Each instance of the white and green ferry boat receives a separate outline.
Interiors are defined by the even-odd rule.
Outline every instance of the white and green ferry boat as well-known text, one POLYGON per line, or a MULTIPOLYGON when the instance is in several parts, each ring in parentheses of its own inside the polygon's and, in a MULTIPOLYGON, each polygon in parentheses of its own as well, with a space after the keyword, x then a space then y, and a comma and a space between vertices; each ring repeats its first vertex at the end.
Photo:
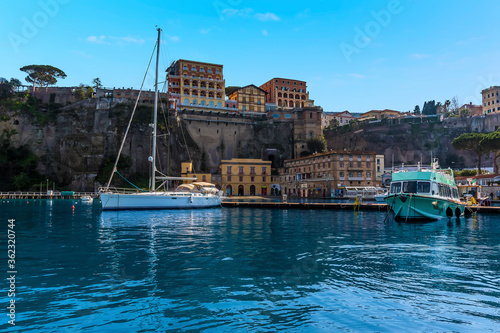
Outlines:
POLYGON ((414 220, 426 220, 424 219, 437 220, 443 218, 459 217, 464 214, 466 207, 466 203, 460 200, 459 193, 454 178, 452 169, 440 169, 436 159, 428 169, 419 165, 415 167, 403 167, 398 171, 393 172, 390 191, 385 200, 395 215, 395 219, 414 220))

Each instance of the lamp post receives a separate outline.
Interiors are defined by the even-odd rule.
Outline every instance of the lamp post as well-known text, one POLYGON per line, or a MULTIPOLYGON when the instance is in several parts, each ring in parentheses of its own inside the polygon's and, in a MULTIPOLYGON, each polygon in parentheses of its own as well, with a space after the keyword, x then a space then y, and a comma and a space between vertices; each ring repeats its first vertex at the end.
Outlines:
POLYGON ((48 188, 48 185, 49 179, 45 180, 47 181, 47 196, 49 192, 48 188))

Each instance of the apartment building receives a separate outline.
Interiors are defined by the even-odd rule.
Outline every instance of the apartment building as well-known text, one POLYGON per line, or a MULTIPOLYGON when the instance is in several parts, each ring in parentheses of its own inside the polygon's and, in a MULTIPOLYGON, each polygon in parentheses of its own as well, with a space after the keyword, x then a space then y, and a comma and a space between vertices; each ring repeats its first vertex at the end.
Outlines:
POLYGON ((329 112, 325 112, 323 113, 322 122, 322 128, 325 128, 331 125, 335 122, 336 122, 338 126, 343 126, 348 124, 352 121, 356 119, 349 111, 344 111, 342 112, 333 113, 329 112))
POLYGON ((492 86, 482 91, 482 99, 483 105, 482 104, 483 115, 487 115, 500 112, 500 86, 492 86))
POLYGON ((225 101, 225 82, 223 76, 223 65, 186 60, 181 59, 173 62, 167 70, 168 80, 168 88, 169 96, 177 100, 177 105, 181 108, 188 106, 197 106, 215 108, 223 108, 225 101))
POLYGON ((377 180, 377 156, 375 152, 352 151, 327 151, 329 152, 315 154, 285 161, 283 172, 280 176, 280 186, 282 193, 290 196, 305 197, 328 197, 333 196, 336 191, 347 186, 356 186, 360 187, 369 186, 379 186, 381 182, 377 180))
MULTIPOLYGON (((226 93, 229 100, 236 101, 238 110, 241 113, 245 112, 254 113, 265 113, 266 92, 260 88, 252 84, 242 87, 231 87, 226 89, 226 93)), ((226 101, 226 107, 230 104, 226 101)))
POLYGON ((309 100, 309 93, 307 90, 307 85, 305 81, 281 78, 274 78, 259 86, 262 90, 266 91, 267 95, 266 99, 266 103, 274 104, 279 107, 290 108, 295 108, 314 107, 314 100, 309 100))

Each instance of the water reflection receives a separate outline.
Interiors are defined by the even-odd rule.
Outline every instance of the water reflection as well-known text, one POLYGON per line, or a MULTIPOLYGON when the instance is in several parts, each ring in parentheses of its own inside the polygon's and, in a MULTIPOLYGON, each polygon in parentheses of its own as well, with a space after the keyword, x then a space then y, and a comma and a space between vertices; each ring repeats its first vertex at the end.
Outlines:
POLYGON ((500 269, 499 265, 500 233, 498 218, 486 215, 421 224, 384 222, 385 212, 311 210, 217 209, 188 211, 100 212, 93 207, 66 203, 52 204, 5 206, 0 214, 15 215, 22 223, 19 228, 21 282, 20 301, 24 310, 20 318, 24 331, 57 331, 62 327, 78 331, 127 331, 131 327, 148 331, 182 330, 301 331, 388 331, 463 331, 473 327, 479 331, 490 330, 499 323, 500 269))

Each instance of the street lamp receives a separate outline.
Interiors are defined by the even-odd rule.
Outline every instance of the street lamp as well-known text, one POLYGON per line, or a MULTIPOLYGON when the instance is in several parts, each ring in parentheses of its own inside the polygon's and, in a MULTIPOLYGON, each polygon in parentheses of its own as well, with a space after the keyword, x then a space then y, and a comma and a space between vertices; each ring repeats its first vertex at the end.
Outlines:
POLYGON ((49 192, 48 188, 48 185, 49 179, 45 180, 47 181, 47 196, 49 192))

